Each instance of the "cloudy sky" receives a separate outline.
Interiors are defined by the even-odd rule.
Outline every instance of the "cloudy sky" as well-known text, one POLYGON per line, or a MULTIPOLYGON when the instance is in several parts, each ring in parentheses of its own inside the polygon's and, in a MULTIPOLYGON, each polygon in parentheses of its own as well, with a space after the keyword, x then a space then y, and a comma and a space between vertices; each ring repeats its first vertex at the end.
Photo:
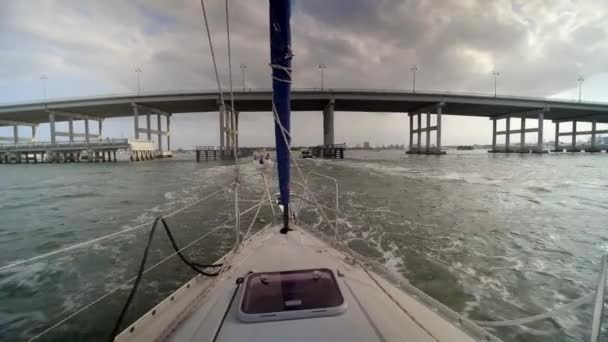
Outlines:
MULTIPOLYGON (((608 2, 594 0, 293 0, 294 88, 320 87, 319 63, 326 64, 325 87, 376 88, 411 90, 412 84, 411 65, 418 65, 417 90, 493 93, 493 70, 499 71, 498 93, 503 94, 577 99, 578 95, 577 76, 584 75, 583 100, 608 101, 608 2)), ((21 102, 44 97, 41 75, 47 75, 47 93, 49 98, 132 93, 137 91, 136 68, 141 68, 142 92, 214 89, 215 81, 198 0, 111 0, 97 1, 65 0, 1 0, 0 8, 0 102, 21 102)), ((230 0, 230 17, 234 87, 241 87, 240 64, 246 64, 246 88, 270 87, 267 0, 230 0)), ((407 119, 404 115, 375 113, 336 113, 336 140, 356 144, 366 140, 376 144, 407 143, 407 119)), ((181 114, 172 121, 174 147, 189 147, 199 144, 218 144, 217 114, 181 114)), ((447 117, 444 122, 444 144, 487 143, 491 141, 491 126, 487 119, 447 117)), ((224 1, 206 0, 223 85, 228 86, 224 1)), ((272 144, 272 119, 269 113, 244 113, 241 122, 241 145, 272 144)), ((321 113, 294 113, 294 135, 296 144, 322 143, 321 113)), ((133 135, 131 120, 106 120, 104 134, 116 137, 133 135)))

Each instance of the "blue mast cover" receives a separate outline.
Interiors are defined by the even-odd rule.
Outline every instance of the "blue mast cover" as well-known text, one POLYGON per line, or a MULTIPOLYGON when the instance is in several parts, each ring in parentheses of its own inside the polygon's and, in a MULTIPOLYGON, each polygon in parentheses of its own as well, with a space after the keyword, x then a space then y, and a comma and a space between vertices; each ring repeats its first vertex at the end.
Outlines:
POLYGON ((290 20, 291 11, 290 0, 269 0, 271 57, 271 61, 273 84, 273 101, 279 121, 286 131, 285 133, 281 133, 281 128, 277 123, 275 117, 275 133, 276 155, 281 203, 284 207, 285 229, 288 229, 288 208, 290 193, 290 151, 288 145, 291 141, 290 136, 290 99, 291 77, 291 62, 292 58, 291 43, 290 20))

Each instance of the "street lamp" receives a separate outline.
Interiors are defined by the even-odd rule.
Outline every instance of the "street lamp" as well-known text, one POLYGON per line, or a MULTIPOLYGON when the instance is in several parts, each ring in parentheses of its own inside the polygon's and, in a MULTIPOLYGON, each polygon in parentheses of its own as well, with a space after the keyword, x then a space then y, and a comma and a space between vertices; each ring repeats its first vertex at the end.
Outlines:
POLYGON ((46 83, 48 79, 48 78, 44 73, 42 76, 41 74, 40 80, 42 81, 43 91, 43 99, 46 100, 47 98, 47 90, 46 83))
POLYGON ((244 92, 245 90, 245 69, 248 67, 244 64, 242 64, 240 65, 242 80, 242 88, 244 92))
POLYGON ((492 74, 494 77, 494 97, 498 96, 497 95, 497 78, 500 74, 499 72, 495 71, 493 71, 492 74))
POLYGON ((582 96, 582 84, 584 81, 584 77, 581 75, 580 74, 577 80, 579 83, 579 103, 581 102, 582 96))
POLYGON ((416 83, 416 72, 418 69, 419 68, 415 65, 410 68, 410 72, 411 70, 413 74, 413 84, 412 89, 413 93, 415 93, 416 83))
POLYGON ((321 90, 325 89, 324 88, 324 70, 327 68, 326 65, 322 64, 319 64, 318 67, 321 72, 321 90))
POLYGON ((138 91, 138 95, 141 95, 141 75, 142 71, 141 68, 137 67, 135 70, 136 74, 137 72, 138 91))

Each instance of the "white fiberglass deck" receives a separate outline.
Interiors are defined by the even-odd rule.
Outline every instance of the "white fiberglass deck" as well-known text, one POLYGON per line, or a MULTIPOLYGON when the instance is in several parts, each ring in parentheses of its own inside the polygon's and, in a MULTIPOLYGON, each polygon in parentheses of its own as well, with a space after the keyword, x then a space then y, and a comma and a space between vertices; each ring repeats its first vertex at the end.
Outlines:
POLYGON ((231 262, 232 267, 217 279, 196 277, 174 294, 173 298, 168 298, 117 337, 116 341, 151 341, 158 340, 181 341, 349 341, 499 341, 495 337, 484 332, 464 319, 454 319, 455 313, 445 314, 446 308, 426 306, 420 298, 421 293, 406 293, 376 273, 364 270, 352 257, 342 253, 306 231, 296 230, 286 236, 278 233, 279 227, 271 227, 257 234, 240 249, 231 262), (327 268, 336 273, 337 280, 347 306, 346 312, 338 316, 251 323, 243 323, 238 319, 237 314, 243 287, 239 289, 215 340, 214 338, 234 292, 236 280, 251 271, 260 272, 280 271, 316 268, 327 268))

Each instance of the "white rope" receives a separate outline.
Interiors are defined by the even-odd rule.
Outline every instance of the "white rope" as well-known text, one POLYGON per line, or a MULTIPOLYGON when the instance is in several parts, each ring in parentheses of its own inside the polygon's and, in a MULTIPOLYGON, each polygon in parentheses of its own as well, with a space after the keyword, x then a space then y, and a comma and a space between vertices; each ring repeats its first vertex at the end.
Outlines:
MULTIPOLYGON (((247 239, 252 228, 255 223, 256 220, 262 207, 262 205, 259 205, 253 218, 252 219, 250 224, 245 234, 244 233, 243 241, 247 240, 247 239)), ((263 194, 260 200, 260 204, 262 204, 265 200, 265 194, 263 194)))
MULTIPOLYGON (((15 262, 11 264, 0 267, 0 271, 15 267, 27 263, 52 256, 61 253, 92 244, 104 240, 132 231, 151 225, 154 221, 153 220, 133 227, 122 230, 84 242, 80 243, 56 250, 43 254, 27 259, 15 262)), ((175 211, 163 216, 163 217, 168 218, 173 216, 227 189, 227 187, 223 187, 210 194, 191 203, 175 211)))
POLYGON ((291 75, 292 69, 281 65, 275 64, 269 64, 270 67, 282 70, 288 74, 289 79, 284 79, 273 76, 271 77, 275 80, 282 82, 291 84, 292 82, 291 77, 292 79, 292 73, 291 75))
POLYGON ((527 324, 534 322, 551 318, 570 310, 592 301, 594 297, 595 293, 590 293, 567 304, 561 306, 553 310, 540 314, 532 316, 509 320, 499 321, 480 321, 472 320, 472 322, 480 326, 485 327, 502 327, 517 326, 527 324))

